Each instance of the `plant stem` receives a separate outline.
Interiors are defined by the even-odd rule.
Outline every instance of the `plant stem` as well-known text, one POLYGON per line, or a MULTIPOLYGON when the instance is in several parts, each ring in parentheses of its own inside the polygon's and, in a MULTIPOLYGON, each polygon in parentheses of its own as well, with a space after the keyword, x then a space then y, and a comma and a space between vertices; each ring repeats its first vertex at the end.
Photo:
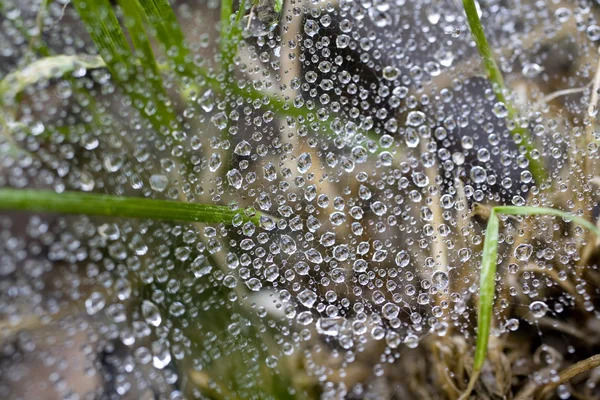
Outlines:
POLYGON ((58 193, 48 190, 17 189, 3 188, 0 192, 0 210, 13 210, 47 212, 55 212, 69 214, 81 214, 99 216, 135 218, 143 218, 160 220, 232 224, 233 219, 240 215, 245 222, 249 221, 258 225, 261 214, 257 214, 251 217, 246 216, 242 209, 232 210, 226 206, 189 203, 141 198, 116 196, 77 192, 70 192, 58 193))
POLYGON ((544 163, 538 158, 534 158, 531 153, 537 150, 527 128, 521 127, 517 119, 518 113, 511 102, 505 96, 506 87, 503 76, 494 58, 493 53, 490 48, 482 25, 478 15, 475 0, 463 0, 463 5, 471 31, 489 78, 492 83, 492 87, 498 101, 504 104, 507 110, 507 119, 512 124, 512 128, 509 128, 512 135, 526 150, 525 155, 529 162, 529 168, 536 182, 540 184, 548 179, 548 174, 544 163))
POLYGON ((600 364, 600 354, 596 354, 584 360, 578 362, 566 368, 560 372, 558 380, 554 380, 542 387, 535 399, 544 399, 555 390, 558 386, 567 382, 574 377, 582 373, 598 367, 600 364))

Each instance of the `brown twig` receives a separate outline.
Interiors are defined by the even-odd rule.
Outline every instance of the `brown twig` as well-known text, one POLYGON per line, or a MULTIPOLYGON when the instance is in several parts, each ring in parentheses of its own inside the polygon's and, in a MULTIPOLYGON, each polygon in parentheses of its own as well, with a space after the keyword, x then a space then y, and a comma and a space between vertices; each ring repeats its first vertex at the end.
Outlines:
POLYGON ((564 369, 559 375, 559 379, 549 383, 537 389, 537 394, 535 398, 540 400, 545 398, 560 385, 568 381, 574 377, 593 368, 600 366, 600 354, 597 354, 586 359, 576 363, 564 369))

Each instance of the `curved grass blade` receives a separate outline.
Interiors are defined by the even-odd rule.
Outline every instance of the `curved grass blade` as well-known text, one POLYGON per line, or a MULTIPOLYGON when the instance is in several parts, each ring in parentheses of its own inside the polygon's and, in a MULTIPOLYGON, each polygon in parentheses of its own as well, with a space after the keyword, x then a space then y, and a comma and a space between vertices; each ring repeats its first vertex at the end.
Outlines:
POLYGON ((482 59, 484 67, 492 84, 492 87, 497 100, 505 105, 507 112, 507 119, 514 126, 510 130, 512 135, 526 150, 526 156, 529 162, 529 168, 536 182, 540 184, 548 179, 548 173, 544 164, 539 158, 533 158, 531 153, 535 151, 535 146, 527 128, 522 128, 517 121, 517 112, 513 105, 506 97, 504 93, 507 90, 502 73, 495 61, 493 53, 490 48, 483 27, 479 18, 475 0, 463 0, 463 5, 472 35, 482 59))
POLYGON ((542 207, 498 206, 493 208, 490 214, 486 231, 482 255, 482 265, 480 275, 480 285, 478 311, 477 336, 473 371, 466 390, 461 396, 461 400, 467 399, 473 389, 486 358, 493 310, 495 289, 495 276, 497 260, 499 221, 497 214, 532 216, 530 215, 541 215, 561 217, 566 221, 573 221, 594 233, 596 236, 600 237, 600 229, 585 219, 557 209, 542 207))
POLYGON ((498 206, 493 209, 499 214, 514 215, 544 215, 561 217, 566 221, 572 221, 593 232, 596 236, 600 236, 600 230, 597 226, 585 219, 564 211, 552 208, 540 207, 498 206))
POLYGON ((257 213, 250 217, 245 214, 243 210, 233 210, 226 206, 189 203, 171 201, 76 192, 70 192, 58 193, 48 190, 16 189, 4 188, 0 190, 0 210, 12 210, 46 212, 55 212, 69 214, 81 214, 97 216, 136 218, 142 218, 158 220, 180 221, 210 223, 223 223, 232 226, 234 218, 239 218, 246 222, 250 221, 258 226, 261 214, 257 213))
POLYGON ((0 81, 0 104, 11 105, 14 101, 17 95, 23 91, 28 86, 44 80, 60 78, 81 68, 92 69, 105 68, 106 64, 100 56, 78 55, 59 55, 43 58, 35 61, 21 69, 15 71, 9 74, 0 81))

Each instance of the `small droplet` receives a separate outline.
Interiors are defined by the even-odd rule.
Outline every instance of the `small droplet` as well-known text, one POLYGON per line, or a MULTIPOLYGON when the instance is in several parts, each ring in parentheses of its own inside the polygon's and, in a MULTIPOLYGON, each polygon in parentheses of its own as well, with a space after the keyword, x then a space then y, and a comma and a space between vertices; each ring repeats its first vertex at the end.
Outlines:
POLYGON ((228 181, 230 186, 231 186, 236 189, 240 189, 242 187, 243 179, 243 178, 240 172, 236 169, 231 169, 233 170, 228 171, 227 176, 228 181))
POLYGON ((532 314, 535 318, 541 318, 546 315, 547 311, 548 313, 548 308, 547 304, 541 301, 535 301, 530 304, 529 308, 532 314))
POLYGON ((399 76, 400 72, 396 67, 390 66, 386 66, 383 70, 383 78, 389 81, 393 81, 396 80, 399 76))
POLYGON ((142 314, 146 322, 151 325, 157 327, 162 323, 162 319, 159 308, 155 304, 148 300, 144 300, 142 303, 142 314))
POLYGON ((304 25, 304 31, 308 36, 312 37, 316 35, 318 33, 319 29, 319 24, 315 21, 311 19, 307 19, 304 25))
POLYGON ((247 141, 243 140, 237 144, 234 150, 234 153, 240 156, 249 156, 251 153, 251 146, 247 141))
POLYGON ((93 292, 90 297, 86 299, 85 304, 86 310, 89 315, 93 315, 97 313, 103 309, 106 303, 105 298, 103 294, 99 292, 93 292))
POLYGON ((323 335, 330 336, 338 336, 343 325, 344 318, 340 317, 333 317, 331 318, 320 318, 317 320, 316 327, 318 333, 323 335))
POLYGON ((167 176, 160 174, 153 174, 155 175, 151 175, 150 180, 149 178, 150 185, 152 189, 158 192, 163 192, 166 188, 168 184, 168 180, 167 176))
POLYGON ((312 308, 317 299, 317 296, 315 292, 308 289, 304 289, 301 293, 298 294, 298 301, 306 307, 308 308, 312 308))
POLYGON ((309 172, 308 171, 312 165, 312 159, 310 153, 303 153, 298 157, 297 164, 297 169, 299 173, 304 174, 304 173, 309 172))
POLYGON ((522 74, 527 78, 534 78, 540 74, 543 70, 543 68, 539 65, 535 63, 528 63, 523 66, 522 70, 522 74))
POLYGON ((420 111, 411 111, 408 115, 407 120, 407 124, 411 126, 419 126, 425 123, 426 117, 424 113, 420 111))
POLYGON ((532 245, 528 244, 520 244, 520 245, 516 247, 514 251, 514 255, 518 260, 523 261, 527 261, 530 257, 532 255, 533 249, 532 245))

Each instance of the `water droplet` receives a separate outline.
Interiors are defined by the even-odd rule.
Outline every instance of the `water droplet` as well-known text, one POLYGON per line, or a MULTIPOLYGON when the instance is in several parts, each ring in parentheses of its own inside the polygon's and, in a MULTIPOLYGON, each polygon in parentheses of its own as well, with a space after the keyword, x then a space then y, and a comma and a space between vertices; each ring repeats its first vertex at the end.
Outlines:
POLYGON ((396 254, 395 261, 398 266, 402 268, 406 267, 410 262, 410 258, 409 254, 406 251, 402 250, 396 254))
POLYGON ((297 314, 297 321, 300 325, 304 325, 305 326, 311 324, 313 321, 313 317, 310 311, 304 311, 297 314))
POLYGON ((596 25, 591 25, 586 29, 586 33, 589 39, 589 40, 594 41, 600 40, 600 26, 596 25))
POLYGON ((520 244, 520 245, 516 247, 514 251, 514 255, 518 260, 523 261, 527 261, 530 257, 532 254, 533 250, 533 246, 529 244, 520 244))
POLYGON ((487 178, 487 173, 484 168, 483 168, 479 166, 475 166, 471 169, 470 174, 471 180, 475 183, 480 184, 485 183, 487 178))
POLYGON ((148 324, 157 327, 161 325, 162 319, 160 311, 155 304, 148 300, 143 300, 141 309, 143 317, 148 324))
POLYGON ((341 49, 347 48, 350 42, 350 38, 348 35, 342 34, 340 35, 338 35, 336 39, 336 46, 341 49))
POLYGON ((528 63, 523 66, 522 70, 522 74, 527 78, 534 78, 540 74, 543 70, 543 67, 535 63, 528 63))
POLYGON ((307 19, 304 25, 304 31, 308 36, 312 37, 316 35, 318 33, 319 29, 319 24, 315 21, 311 19, 307 19))
POLYGON ((541 301, 535 301, 530 304, 529 308, 532 314, 535 318, 541 318, 546 315, 547 311, 548 313, 548 308, 547 304, 541 301))
POLYGON ((396 67, 390 66, 386 66, 383 70, 383 78, 389 81, 393 81, 396 80, 399 76, 400 72, 396 67))
POLYGON ((273 356, 268 356, 265 361, 267 366, 270 368, 276 368, 278 364, 278 361, 277 357, 273 356))
POLYGON ((162 369, 166 367, 170 364, 171 360, 171 355, 168 343, 169 342, 162 340, 152 342, 152 349, 153 359, 152 357, 153 366, 158 369, 162 369))
POLYGON ((256 278, 251 278, 246 281, 246 285, 251 291, 255 291, 255 292, 259 291, 262 287, 262 284, 260 280, 256 278))
POLYGON ((298 296, 298 301, 306 307, 308 308, 312 308, 317 299, 317 296, 315 292, 311 290, 307 289, 306 289, 299 293, 298 296))
POLYGON ((251 152, 251 146, 247 141, 243 140, 237 144, 234 150, 234 153, 240 156, 250 156, 251 152))
POLYGON ((227 176, 228 181, 230 186, 231 186, 236 189, 241 189, 243 181, 243 178, 240 172, 236 169, 231 169, 233 170, 228 171, 227 176))
POLYGON ((383 306, 382 310, 382 314, 386 319, 390 320, 398 317, 400 309, 397 305, 388 302, 383 306))
POLYGON ((168 184, 168 180, 167 176, 160 174, 153 174, 155 175, 151 175, 150 180, 149 178, 150 185, 152 189, 159 192, 163 192, 166 188, 168 184))
POLYGON ((97 313, 103 309, 106 303, 105 298, 103 294, 99 292, 93 292, 90 297, 86 299, 85 304, 86 310, 89 315, 93 315, 97 313))
POLYGON ((330 336, 338 336, 343 325, 345 320, 341 317, 333 317, 331 318, 320 318, 317 320, 316 327, 318 333, 323 335, 330 336))
POLYGON ((221 164, 221 160, 220 156, 216 153, 213 153, 209 161, 209 169, 211 172, 215 172, 220 168, 221 164))
POLYGON ((432 282, 435 287, 439 290, 443 290, 447 288, 449 283, 449 278, 447 273, 443 271, 436 271, 432 276, 432 282))
POLYGON ((226 128, 228 124, 228 119, 225 113, 221 112, 216 114, 210 119, 219 130, 222 130, 226 128))
POLYGON ((303 153, 298 157, 297 164, 297 169, 299 173, 303 174, 307 172, 309 172, 308 171, 312 165, 312 161, 310 153, 303 153))

